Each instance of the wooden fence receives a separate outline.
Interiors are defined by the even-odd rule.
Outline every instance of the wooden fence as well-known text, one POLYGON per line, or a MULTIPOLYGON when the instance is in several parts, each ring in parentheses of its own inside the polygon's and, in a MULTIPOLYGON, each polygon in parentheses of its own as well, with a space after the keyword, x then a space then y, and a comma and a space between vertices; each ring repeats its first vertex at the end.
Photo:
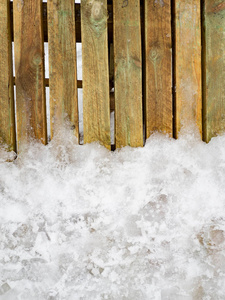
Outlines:
POLYGON ((102 0, 81 0, 81 4, 75 4, 73 0, 48 0, 46 4, 39 0, 0 0, 0 142, 6 144, 10 150, 19 151, 24 143, 33 138, 39 139, 42 143, 47 144, 46 105, 45 87, 50 86, 50 119, 51 137, 54 136, 56 122, 64 122, 65 115, 69 119, 75 135, 79 138, 79 126, 77 88, 83 88, 83 120, 84 142, 88 143, 97 140, 110 149, 110 107, 115 110, 115 148, 129 145, 135 147, 143 145, 145 139, 156 130, 177 138, 182 126, 187 126, 191 123, 196 123, 203 138, 207 143, 212 137, 225 131, 225 1, 217 0, 116 0, 112 1, 102 0), (82 42, 83 81, 77 81, 76 68, 76 42, 82 42), (44 40, 49 46, 49 80, 45 78, 44 53, 44 40), (12 70, 12 41, 14 41, 15 57, 15 79, 12 70), (14 102, 14 83, 16 87, 16 106, 14 102))

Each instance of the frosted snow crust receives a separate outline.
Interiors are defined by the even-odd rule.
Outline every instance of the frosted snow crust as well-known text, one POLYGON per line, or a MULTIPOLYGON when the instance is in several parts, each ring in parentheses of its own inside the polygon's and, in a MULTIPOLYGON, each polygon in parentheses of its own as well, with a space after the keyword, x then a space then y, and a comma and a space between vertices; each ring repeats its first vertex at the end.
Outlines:
POLYGON ((79 146, 73 136, 63 128, 47 147, 34 143, 13 162, 5 162, 9 154, 1 148, 0 177, 0 300, 41 300, 45 299, 88 300, 108 299, 113 300, 158 300, 224 299, 225 289, 225 136, 214 138, 208 145, 202 142, 197 134, 184 134, 178 141, 155 133, 147 142, 144 148, 134 149, 127 147, 113 153, 98 144, 79 146))

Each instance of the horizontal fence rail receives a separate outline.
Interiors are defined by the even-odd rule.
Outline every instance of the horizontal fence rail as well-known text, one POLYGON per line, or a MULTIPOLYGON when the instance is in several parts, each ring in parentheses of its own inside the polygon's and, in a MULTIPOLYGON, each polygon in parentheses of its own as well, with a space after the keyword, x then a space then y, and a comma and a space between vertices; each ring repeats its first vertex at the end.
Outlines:
POLYGON ((209 142, 211 138, 225 132, 225 41, 224 37, 225 25, 225 8, 224 1, 218 0, 118 0, 114 1, 100 0, 81 0, 81 4, 75 4, 73 0, 48 0, 46 4, 39 0, 12 0, 0 0, 0 143, 17 152, 22 151, 24 145, 34 138, 39 140, 44 144, 48 143, 45 86, 50 88, 50 134, 52 138, 57 130, 65 121, 69 121, 75 136, 79 139, 78 88, 83 88, 83 129, 84 143, 98 141, 107 148, 120 148, 128 145, 134 147, 143 146, 146 139, 156 130, 178 139, 181 130, 195 123, 204 141, 209 142), (76 43, 82 43, 83 80, 77 80, 76 65, 76 43), (111 145, 110 111, 115 113, 115 146, 111 145), (44 42, 48 42, 49 58, 49 66, 45 66, 44 53, 44 42), (12 42, 14 42, 15 76, 13 78, 12 50, 12 42), (45 68, 49 68, 49 78, 45 78, 45 68), (14 96, 14 84, 17 88, 14 96))

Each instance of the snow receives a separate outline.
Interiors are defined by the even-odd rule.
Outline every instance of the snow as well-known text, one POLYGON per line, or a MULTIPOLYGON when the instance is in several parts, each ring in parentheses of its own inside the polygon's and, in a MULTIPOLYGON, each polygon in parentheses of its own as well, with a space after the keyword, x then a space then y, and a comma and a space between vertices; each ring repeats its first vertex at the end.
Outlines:
MULTIPOLYGON (((29 146, 25 152, 12 162, 1 161, 0 168, 0 296, 0 300, 19 299, 25 300, 62 299, 70 300, 125 299, 134 300, 167 299, 175 300, 182 299, 224 299, 225 287, 225 158, 225 136, 216 137, 208 145, 201 141, 197 133, 184 133, 177 141, 157 133, 147 140, 145 148, 123 148, 112 153, 96 143, 80 146, 69 130, 62 128, 47 147, 36 142, 29 146)), ((12 154, 2 151, 1 155, 4 159, 12 159, 12 154)))

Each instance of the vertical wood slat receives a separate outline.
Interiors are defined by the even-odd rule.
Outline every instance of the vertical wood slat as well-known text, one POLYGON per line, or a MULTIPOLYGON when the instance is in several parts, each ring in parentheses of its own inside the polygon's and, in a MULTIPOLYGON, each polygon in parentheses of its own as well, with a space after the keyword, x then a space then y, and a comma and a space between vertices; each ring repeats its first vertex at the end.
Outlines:
POLYGON ((49 52, 49 76, 50 98, 50 119, 51 137, 53 137, 54 131, 58 128, 55 128, 55 124, 59 123, 61 126, 64 121, 65 116, 70 122, 70 124, 77 138, 79 138, 79 131, 77 89, 76 60, 75 14, 74 5, 75 7, 74 0, 61 0, 63 1, 48 0, 48 30, 49 52))
POLYGON ((25 0, 27 1, 14 0, 13 4, 14 22, 15 75, 16 89, 17 125, 17 137, 18 151, 22 150, 23 146, 33 138, 39 139, 45 145, 47 141, 46 118, 45 89, 44 82, 44 54, 43 35, 42 12, 42 0, 25 0))
POLYGON ((205 79, 203 84, 205 88, 203 109, 203 126, 204 134, 203 138, 208 143, 212 137, 225 132, 225 87, 224 83, 225 77, 225 41, 224 37, 225 27, 225 5, 224 1, 218 0, 204 0, 204 22, 205 34, 204 38, 205 62, 204 74, 205 79))
POLYGON ((13 82, 12 57, 12 44, 10 22, 10 0, 0 0, 0 144, 3 144, 7 146, 8 150, 16 151, 15 128, 14 103, 13 82))
POLYGON ((145 97, 146 105, 145 109, 146 131, 146 138, 148 138, 152 132, 157 131, 163 132, 172 136, 173 129, 172 112, 172 52, 171 29, 171 7, 170 0, 159 0, 153 1, 145 0, 144 3, 145 41, 145 97))
POLYGON ((110 140, 110 112, 109 89, 108 53, 107 30, 107 0, 95 0, 91 1, 85 0, 81 0, 81 21, 82 43, 83 80, 83 113, 84 143, 90 143, 96 141, 100 141, 106 148, 111 149, 110 140))
POLYGON ((116 148, 120 148, 128 145, 134 147, 143 146, 143 127, 142 104, 142 68, 141 45, 141 33, 140 10, 140 2, 135 0, 128 1, 119 0, 113 1, 114 23, 114 53, 115 75, 115 116, 116 148))
POLYGON ((16 151, 16 140, 15 127, 14 104, 13 81, 12 58, 12 49, 10 21, 10 0, 0 0, 0 144, 3 144, 7 146, 8 150, 16 151))
POLYGON ((202 102, 201 57, 201 25, 200 0, 175 0, 175 16, 176 22, 175 35, 176 59, 175 65, 176 89, 176 105, 175 128, 175 137, 177 138, 182 127, 188 128, 190 124, 197 124, 197 125, 201 134, 202 132, 202 102))

